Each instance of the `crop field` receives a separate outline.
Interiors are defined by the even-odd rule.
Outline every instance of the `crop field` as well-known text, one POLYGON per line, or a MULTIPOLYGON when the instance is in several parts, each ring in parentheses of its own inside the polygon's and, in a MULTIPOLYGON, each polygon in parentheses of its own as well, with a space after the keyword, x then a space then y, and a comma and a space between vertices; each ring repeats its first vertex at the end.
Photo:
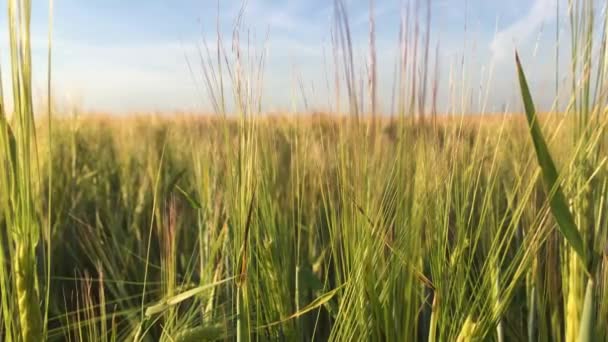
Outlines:
MULTIPOLYGON (((77 110, 52 110, 50 86, 47 106, 34 105, 42 100, 33 97, 30 40, 30 1, 8 0, 9 62, 2 70, 11 87, 0 104, 0 341, 478 341, 608 341, 608 84, 607 17, 593 0, 571 0, 569 9, 572 51, 570 102, 561 110, 537 114, 524 60, 513 56, 513 73, 518 75, 521 113, 439 115, 422 109, 434 92, 405 81, 395 115, 375 115, 375 92, 360 93, 348 75, 356 70, 348 53, 336 54, 343 86, 337 84, 336 112, 267 115, 259 107, 263 95, 255 85, 263 68, 263 54, 246 61, 216 43, 218 53, 204 66, 206 89, 217 113, 212 115, 92 115, 77 110)), ((336 1, 335 50, 349 51, 349 26, 341 1, 336 1)), ((48 60, 54 57, 50 38, 48 60)), ((375 89, 373 72, 369 89, 375 89)))

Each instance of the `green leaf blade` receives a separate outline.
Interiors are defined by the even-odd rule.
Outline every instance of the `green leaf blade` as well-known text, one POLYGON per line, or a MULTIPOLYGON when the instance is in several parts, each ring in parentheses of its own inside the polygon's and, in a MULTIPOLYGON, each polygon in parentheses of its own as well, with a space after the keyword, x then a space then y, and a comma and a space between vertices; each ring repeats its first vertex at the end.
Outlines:
POLYGON ((534 104, 525 75, 518 54, 515 55, 522 99, 524 104, 526 117, 529 127, 537 157, 539 163, 542 171, 544 185, 549 196, 550 206, 553 215, 562 233, 570 245, 581 258, 586 266, 587 262, 585 250, 582 238, 567 204, 567 202, 559 183, 559 175, 548 148, 538 122, 534 104))

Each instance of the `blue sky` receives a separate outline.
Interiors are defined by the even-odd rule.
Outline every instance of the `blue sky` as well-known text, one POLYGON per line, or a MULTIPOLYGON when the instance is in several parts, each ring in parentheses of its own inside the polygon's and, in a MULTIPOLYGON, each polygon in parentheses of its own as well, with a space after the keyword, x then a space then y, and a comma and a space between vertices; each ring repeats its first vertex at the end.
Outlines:
MULTIPOLYGON (((196 51, 203 37, 214 41, 217 0, 55 0, 54 17, 54 88, 58 101, 91 109, 116 112, 189 110, 208 111, 211 107, 202 90, 202 73, 196 51), (188 67, 187 59, 191 62, 193 73, 188 67)), ((562 9, 562 18, 557 19, 555 13, 556 1, 565 9, 568 0, 432 0, 431 46, 440 45, 439 101, 441 109, 448 110, 450 83, 466 93, 475 110, 481 106, 480 98, 487 98, 487 110, 501 110, 506 105, 513 109, 519 105, 512 54, 515 47, 520 50, 539 101, 549 107, 554 95, 555 71, 555 31, 558 20, 562 27, 561 37, 568 38, 567 20, 562 9), (459 69, 464 55, 465 72, 459 69)), ((268 53, 263 88, 265 108, 269 110, 296 108, 302 110, 304 103, 297 80, 301 80, 309 108, 324 109, 332 99, 326 88, 325 70, 332 67, 324 64, 324 50, 329 61, 332 0, 248 0, 243 24, 257 34, 257 48, 262 46, 267 29, 270 37, 265 45, 268 53)), ((398 52, 397 39, 401 9, 406 0, 376 0, 377 44, 381 106, 384 111, 389 111, 395 57, 398 52)), ((46 66, 45 61, 48 8, 44 1, 35 1, 32 24, 35 84, 38 93, 44 90, 46 66)), ((368 0, 345 1, 350 19, 358 65, 364 67, 368 36, 368 0)), ((232 24, 241 6, 241 0, 220 0, 220 19, 222 32, 229 47, 232 24)), ((7 32, 2 27, 1 44, 6 52, 7 32)), ((5 51, 2 66, 8 68, 5 51)), ((5 13, 1 13, 0 22, 6 23, 5 13)), ((567 45, 564 41, 561 48, 567 53, 567 45)), ((423 8, 429 2, 422 0, 423 8)))

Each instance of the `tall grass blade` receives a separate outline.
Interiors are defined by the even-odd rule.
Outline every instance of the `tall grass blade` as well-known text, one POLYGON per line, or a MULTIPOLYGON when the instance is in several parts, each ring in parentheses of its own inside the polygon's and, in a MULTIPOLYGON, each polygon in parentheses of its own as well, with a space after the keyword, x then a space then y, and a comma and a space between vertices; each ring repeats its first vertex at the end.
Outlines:
POLYGON ((587 265, 587 259, 582 238, 577 227, 559 183, 559 175, 551 156, 540 127, 533 101, 522 65, 518 54, 515 55, 520 88, 525 109, 526 118, 529 126, 538 161, 542 170, 544 186, 549 196, 549 201, 552 213, 562 233, 571 247, 579 256, 583 262, 587 265))

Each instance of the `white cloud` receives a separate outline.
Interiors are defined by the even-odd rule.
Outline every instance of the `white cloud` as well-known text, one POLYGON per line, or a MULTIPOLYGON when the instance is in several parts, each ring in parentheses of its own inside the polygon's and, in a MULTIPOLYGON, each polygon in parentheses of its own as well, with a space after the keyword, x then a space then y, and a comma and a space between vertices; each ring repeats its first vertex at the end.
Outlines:
POLYGON ((497 62, 503 61, 507 57, 511 55, 517 46, 526 42, 545 21, 555 18, 555 0, 535 0, 532 6, 526 15, 506 28, 498 31, 490 44, 490 48, 493 60, 497 62))

